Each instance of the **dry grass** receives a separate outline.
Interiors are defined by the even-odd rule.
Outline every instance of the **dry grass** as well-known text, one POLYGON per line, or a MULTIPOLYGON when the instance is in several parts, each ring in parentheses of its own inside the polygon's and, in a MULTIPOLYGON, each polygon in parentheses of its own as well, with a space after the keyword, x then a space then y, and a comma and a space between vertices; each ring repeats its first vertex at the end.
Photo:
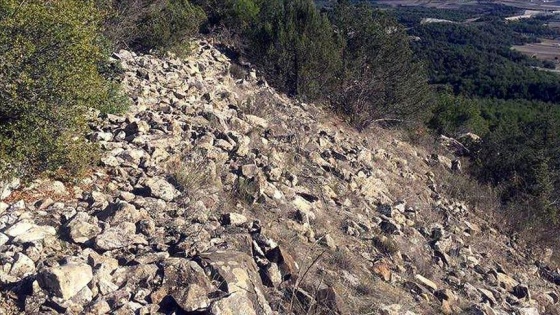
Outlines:
POLYGON ((373 245, 382 253, 388 255, 392 255, 399 251, 398 244, 393 240, 389 237, 385 236, 375 236, 372 240, 373 245))
POLYGON ((235 80, 244 79, 247 75, 247 71, 241 66, 237 64, 232 63, 229 68, 229 73, 235 80))
POLYGON ((438 177, 441 181, 441 192, 453 199, 466 202, 467 205, 474 209, 484 209, 485 212, 496 211, 500 208, 500 202, 496 190, 488 185, 484 185, 467 175, 451 173, 449 172, 441 172, 438 177))
POLYGON ((232 193, 235 199, 241 202, 246 205, 250 205, 259 201, 255 198, 258 194, 258 183, 253 179, 249 179, 241 177, 238 177, 236 181, 232 190, 232 193))
POLYGON ((237 104, 241 112, 247 115, 252 115, 260 117, 260 118, 269 119, 273 117, 275 112, 274 106, 276 102, 273 95, 270 91, 264 90, 249 96, 242 101, 237 104))
POLYGON ((166 166, 170 182, 176 186, 176 188, 191 198, 192 198, 202 192, 207 193, 215 193, 220 190, 220 187, 218 179, 219 170, 214 162, 205 158, 202 155, 193 154, 189 155, 179 155, 171 158, 168 162, 166 166))
POLYGON ((325 259, 325 262, 336 270, 340 269, 347 270, 351 270, 357 268, 357 263, 348 251, 345 251, 340 249, 328 254, 325 259))

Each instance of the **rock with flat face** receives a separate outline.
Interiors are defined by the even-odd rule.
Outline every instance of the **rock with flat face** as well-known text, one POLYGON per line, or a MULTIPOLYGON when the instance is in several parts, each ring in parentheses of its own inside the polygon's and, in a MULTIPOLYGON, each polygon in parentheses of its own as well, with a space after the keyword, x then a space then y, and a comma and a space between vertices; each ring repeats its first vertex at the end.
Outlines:
POLYGON ((343 315, 347 315, 351 314, 345 301, 333 287, 328 287, 318 291, 316 298, 318 305, 328 312, 335 312, 335 314, 343 315))
POLYGON ((246 223, 248 220, 245 216, 237 213, 229 213, 222 215, 221 220, 222 225, 227 225, 240 226, 246 223))
POLYGON ((13 242, 19 244, 27 243, 31 243, 41 241, 49 236, 52 236, 56 234, 56 229, 51 226, 41 226, 35 225, 20 234, 14 237, 13 242))
POLYGON ((108 228, 95 238, 94 242, 97 249, 104 250, 104 251, 118 249, 130 246, 136 244, 148 244, 144 237, 140 234, 135 234, 136 230, 135 224, 128 222, 124 222, 115 227, 108 228))
POLYGON ((260 117, 253 115, 246 115, 245 119, 252 125, 261 127, 262 128, 267 128, 268 126, 268 122, 264 119, 260 117))
POLYGON ((163 289, 185 312, 202 311, 209 307, 212 301, 210 297, 211 293, 218 290, 205 275, 204 271, 196 262, 183 258, 170 258, 164 261, 164 282, 163 289))
POLYGON ((15 261, 10 270, 9 275, 20 278, 35 272, 35 265, 33 261, 29 257, 22 253, 17 253, 14 257, 15 261))
POLYGON ((201 254, 202 263, 205 265, 205 269, 211 272, 211 278, 215 280, 221 290, 229 295, 220 299, 212 304, 211 313, 218 315, 241 315, 272 314, 271 308, 264 296, 258 272, 255 264, 252 258, 245 253, 232 251, 218 251, 214 252, 201 254))
POLYGON ((437 290, 437 285, 432 281, 419 274, 418 273, 415 277, 416 280, 426 287, 432 291, 433 291, 437 290))
POLYGON ((478 288, 478 290, 482 295, 483 299, 489 302, 491 306, 493 306, 497 304, 496 298, 495 297, 493 293, 489 290, 481 288, 478 288))
POLYGON ((38 275, 38 280, 41 287, 49 293, 49 295, 56 296, 66 300, 70 299, 86 286, 93 278, 92 268, 88 265, 84 263, 69 263, 69 264, 43 269, 38 275))
POLYGON ((68 235, 73 242, 77 243, 82 244, 94 238, 100 233, 101 229, 97 224, 97 219, 88 215, 87 213, 83 212, 78 212, 66 225, 68 235))
POLYGON ((538 315, 540 314, 537 308, 533 307, 528 307, 530 308, 520 308, 517 310, 517 314, 522 315, 538 315))
POLYGON ((16 237, 25 233, 32 228, 37 226, 31 221, 27 220, 23 220, 14 224, 7 228, 4 232, 7 236, 14 237, 16 237))
POLYGON ((12 191, 20 187, 20 180, 16 178, 13 179, 4 181, 0 181, 0 200, 6 199, 7 198, 11 195, 12 191))
MULTIPOLYGON (((174 186, 164 179, 160 177, 154 177, 146 180, 145 185, 149 190, 152 197, 159 198, 165 201, 170 201, 174 199, 178 195, 178 191, 176 190, 174 186)), ((190 189, 187 186, 186 189, 190 189)))

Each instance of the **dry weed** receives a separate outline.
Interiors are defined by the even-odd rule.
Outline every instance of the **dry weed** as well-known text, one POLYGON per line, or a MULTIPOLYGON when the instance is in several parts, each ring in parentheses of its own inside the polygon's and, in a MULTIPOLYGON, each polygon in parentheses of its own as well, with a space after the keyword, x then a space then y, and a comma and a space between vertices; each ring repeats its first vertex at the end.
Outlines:
POLYGON ((386 236, 375 236, 372 240, 373 245, 382 253, 386 254, 387 255, 392 255, 399 251, 398 245, 395 241, 390 238, 386 236))
POLYGON ((187 156, 183 155, 179 155, 172 158, 168 161, 167 168, 169 180, 175 185, 177 189, 181 191, 191 198, 204 191, 206 193, 215 193, 219 190, 220 186, 218 182, 218 176, 219 172, 215 162, 204 158, 200 155, 192 154, 187 156))
POLYGON ((274 108, 275 100, 272 93, 268 91, 260 91, 246 98, 246 99, 238 103, 239 110, 247 115, 253 115, 262 118, 266 119, 270 119, 274 116, 275 110, 274 108))
POLYGON ((244 79, 247 75, 247 71, 241 66, 237 64, 232 63, 229 68, 229 73, 235 80, 244 79))

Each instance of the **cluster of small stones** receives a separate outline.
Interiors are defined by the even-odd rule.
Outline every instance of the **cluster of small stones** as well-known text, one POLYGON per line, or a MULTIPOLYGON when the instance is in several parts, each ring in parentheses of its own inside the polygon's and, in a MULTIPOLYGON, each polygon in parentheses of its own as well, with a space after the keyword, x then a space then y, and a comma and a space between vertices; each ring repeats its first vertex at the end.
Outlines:
POLYGON ((275 92, 253 71, 240 69, 237 78, 231 77, 231 61, 208 43, 200 42, 187 60, 170 56, 163 58, 121 51, 113 57, 124 67, 123 85, 133 104, 127 114, 102 116, 92 112, 90 140, 99 144, 103 153, 100 167, 74 187, 52 181, 37 181, 25 188, 16 182, 2 185, 0 209, 0 314, 33 313, 104 314, 334 314, 460 314, 540 314, 558 307, 560 275, 515 246, 511 239, 490 227, 463 203, 447 199, 434 174, 436 168, 451 173, 452 161, 442 156, 426 154, 398 140, 377 140, 355 133, 314 105, 297 102, 275 92), (345 265, 324 258, 330 255, 352 263, 345 265))

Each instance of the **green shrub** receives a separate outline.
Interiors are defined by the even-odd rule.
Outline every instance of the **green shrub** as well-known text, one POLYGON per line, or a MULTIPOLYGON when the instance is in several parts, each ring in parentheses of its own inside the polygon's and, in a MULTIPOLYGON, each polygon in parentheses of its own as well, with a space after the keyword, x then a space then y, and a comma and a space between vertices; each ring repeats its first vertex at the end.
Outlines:
POLYGON ((197 34, 200 24, 205 20, 205 15, 203 11, 186 0, 166 0, 168 1, 157 2, 151 6, 150 10, 144 18, 140 20, 139 27, 141 34, 138 45, 148 48, 156 48, 171 49, 179 45, 184 44, 184 40, 191 36, 197 34))
POLYGON ((309 100, 315 100, 323 98, 327 95, 335 82, 340 62, 340 44, 333 28, 326 15, 319 11, 312 0, 278 0, 274 1, 264 1, 260 10, 258 23, 248 36, 250 40, 251 56, 255 63, 265 70, 274 85, 292 95, 309 100))
POLYGON ((200 25, 207 19, 201 8, 186 0, 138 0, 134 1, 122 0, 97 0, 99 8, 107 13, 104 20, 104 34, 112 42, 114 49, 126 48, 138 51, 148 51, 152 49, 163 51, 170 50, 181 53, 185 50, 188 38, 198 33, 200 25))
POLYGON ((333 91, 330 100, 334 110, 346 117, 352 125, 361 130, 367 127, 376 120, 395 121, 407 121, 424 122, 430 111, 428 99, 429 93, 427 82, 420 63, 414 61, 405 29, 386 13, 372 9, 368 4, 352 5, 344 1, 340 1, 331 13, 331 22, 341 37, 342 43, 341 55, 342 65, 337 86, 333 91))
POLYGON ((81 173, 93 160, 94 148, 85 141, 83 136, 87 128, 85 115, 87 108, 96 108, 106 112, 119 108, 119 92, 114 85, 102 77, 100 69, 107 61, 99 26, 101 17, 92 1, 76 0, 43 1, 39 0, 21 1, 3 0, 0 4, 0 175, 28 176, 43 172, 52 172, 70 176, 81 173))

